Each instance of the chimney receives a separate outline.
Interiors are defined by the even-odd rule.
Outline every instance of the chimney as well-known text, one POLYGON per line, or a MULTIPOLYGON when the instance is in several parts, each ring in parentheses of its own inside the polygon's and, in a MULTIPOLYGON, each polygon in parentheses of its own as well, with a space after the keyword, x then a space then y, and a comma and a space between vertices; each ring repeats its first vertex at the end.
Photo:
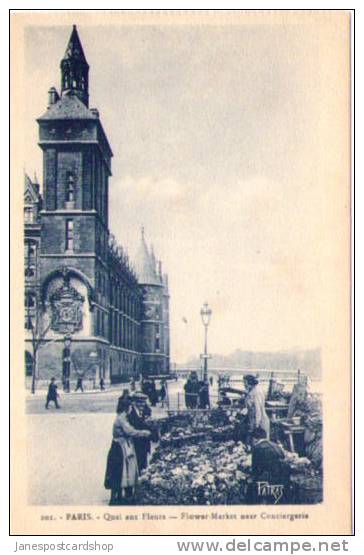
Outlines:
POLYGON ((57 90, 54 88, 56 87, 51 87, 48 92, 48 107, 54 104, 59 100, 59 96, 57 90))

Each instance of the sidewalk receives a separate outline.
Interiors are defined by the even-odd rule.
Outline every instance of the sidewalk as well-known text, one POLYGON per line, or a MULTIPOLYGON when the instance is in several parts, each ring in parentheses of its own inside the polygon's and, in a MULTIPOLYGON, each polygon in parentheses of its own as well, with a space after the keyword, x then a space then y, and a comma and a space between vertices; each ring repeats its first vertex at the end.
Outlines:
MULTIPOLYGON (((72 395, 72 396, 92 394, 112 395, 121 394, 124 389, 128 389, 127 384, 116 384, 105 387, 102 391, 99 387, 94 389, 84 386, 84 391, 74 391, 75 388, 71 388, 70 392, 63 391, 62 386, 58 387, 59 394, 66 396, 72 395)), ((26 394, 26 398, 29 399, 40 396, 45 396, 47 393, 48 387, 44 388, 37 388, 34 394, 27 387, 26 394)))

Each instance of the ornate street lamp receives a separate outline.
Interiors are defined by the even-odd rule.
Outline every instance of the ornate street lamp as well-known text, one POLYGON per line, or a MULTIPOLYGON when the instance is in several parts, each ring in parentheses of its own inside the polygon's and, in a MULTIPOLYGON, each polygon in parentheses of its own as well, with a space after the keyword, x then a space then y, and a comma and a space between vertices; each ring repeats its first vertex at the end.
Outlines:
POLYGON ((200 311, 201 319, 205 330, 204 353, 201 357, 204 361, 204 368, 203 379, 205 383, 208 383, 208 368, 207 361, 210 356, 207 352, 207 333, 208 327, 210 323, 212 312, 211 308, 209 307, 206 301, 200 311))

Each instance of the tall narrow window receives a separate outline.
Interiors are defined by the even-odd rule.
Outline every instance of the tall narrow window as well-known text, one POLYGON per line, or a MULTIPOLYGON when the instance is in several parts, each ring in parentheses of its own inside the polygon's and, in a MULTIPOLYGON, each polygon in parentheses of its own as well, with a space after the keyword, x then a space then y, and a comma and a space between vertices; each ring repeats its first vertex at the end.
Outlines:
POLYGON ((73 202, 75 198, 74 181, 74 176, 71 172, 67 172, 66 181, 66 201, 69 202, 73 202))
POLYGON ((32 324, 31 319, 35 317, 36 299, 34 293, 30 293, 28 292, 25 296, 25 327, 26 329, 30 329, 32 324))
POLYGON ((100 312, 97 308, 96 311, 97 309, 96 316, 97 316, 96 323, 96 335, 99 336, 100 334, 100 312))
POLYGON ((73 251, 74 241, 74 224, 73 220, 68 219, 67 221, 66 219, 65 246, 66 251, 73 251))
POLYGON ((160 326, 158 325, 156 325, 156 329, 155 344, 155 348, 156 352, 160 351, 160 326))

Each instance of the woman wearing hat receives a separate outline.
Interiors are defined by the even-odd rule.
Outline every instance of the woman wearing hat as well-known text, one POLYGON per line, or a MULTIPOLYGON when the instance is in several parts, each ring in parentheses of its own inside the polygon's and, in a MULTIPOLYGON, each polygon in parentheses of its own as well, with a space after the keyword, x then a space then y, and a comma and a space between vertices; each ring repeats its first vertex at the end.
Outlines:
POLYGON ((247 391, 246 403, 248 426, 248 439, 247 443, 250 443, 251 435, 256 428, 260 428, 264 430, 268 439, 269 439, 270 425, 270 421, 265 409, 266 396, 263 390, 259 384, 259 380, 253 375, 246 375, 244 378, 244 384, 247 391))
POLYGON ((111 489, 110 505, 127 504, 133 502, 134 495, 139 473, 133 438, 146 437, 150 437, 150 432, 146 430, 137 430, 128 422, 128 414, 130 406, 130 400, 127 398, 124 400, 119 399, 116 418, 114 422, 112 435, 113 435, 112 444, 108 454, 106 472, 104 484, 106 489, 111 489))

